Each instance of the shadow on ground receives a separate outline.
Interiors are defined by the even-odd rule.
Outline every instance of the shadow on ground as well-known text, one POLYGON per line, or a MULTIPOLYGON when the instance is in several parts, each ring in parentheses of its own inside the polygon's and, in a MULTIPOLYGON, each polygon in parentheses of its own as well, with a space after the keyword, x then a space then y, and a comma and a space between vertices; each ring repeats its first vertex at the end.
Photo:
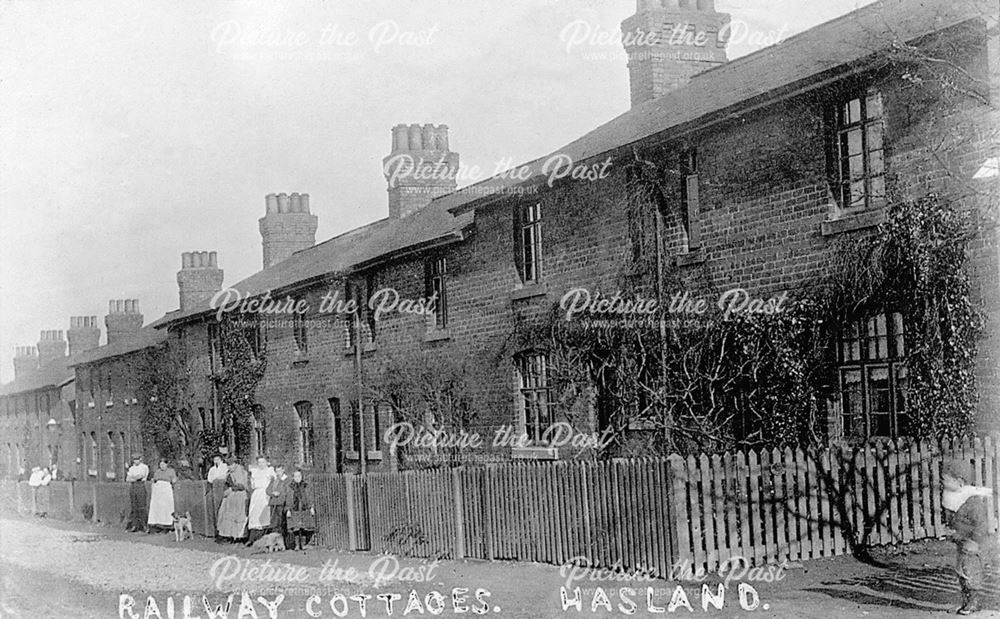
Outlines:
MULTIPOLYGON (((874 574, 833 581, 827 581, 805 590, 857 603, 885 606, 903 609, 930 611, 953 610, 961 604, 961 595, 956 575, 952 568, 940 566, 930 566, 912 567, 908 565, 894 564, 874 574)), ((1000 613, 1000 589, 1000 581, 994 573, 985 584, 982 599, 983 607, 1000 613)))

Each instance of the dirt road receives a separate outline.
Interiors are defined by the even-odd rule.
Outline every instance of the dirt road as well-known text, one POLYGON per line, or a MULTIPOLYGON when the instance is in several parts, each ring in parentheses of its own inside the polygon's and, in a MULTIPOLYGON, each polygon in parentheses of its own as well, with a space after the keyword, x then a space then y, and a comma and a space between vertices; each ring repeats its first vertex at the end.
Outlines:
MULTIPOLYGON (((325 550, 252 556, 246 548, 217 544, 210 540, 190 540, 177 545, 171 535, 141 535, 80 523, 63 523, 15 518, 0 520, 0 565, 3 587, 1 615, 15 617, 202 617, 285 617, 492 616, 497 618, 656 616, 674 614, 714 617, 928 617, 947 617, 958 599, 956 584, 945 564, 947 547, 931 545, 914 547, 890 569, 875 569, 846 558, 818 559, 781 573, 780 581, 731 581, 720 596, 715 574, 702 582, 620 581, 603 574, 575 574, 547 565, 456 561, 431 562, 359 553, 337 553, 325 550)), ((984 611, 980 617, 1000 616, 984 611)))

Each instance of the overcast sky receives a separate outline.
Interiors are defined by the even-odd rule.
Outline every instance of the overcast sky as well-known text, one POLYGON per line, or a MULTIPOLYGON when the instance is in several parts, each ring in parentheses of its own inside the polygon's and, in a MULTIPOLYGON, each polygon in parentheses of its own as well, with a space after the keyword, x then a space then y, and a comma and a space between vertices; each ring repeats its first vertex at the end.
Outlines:
MULTIPOLYGON (((36 344, 40 329, 67 329, 70 315, 97 315, 102 325, 109 298, 138 298, 147 323, 177 307, 176 275, 183 251, 216 250, 229 284, 261 269, 258 223, 267 193, 307 192, 319 220, 318 241, 388 214, 380 160, 389 152, 391 126, 400 123, 444 123, 450 126, 451 145, 465 164, 491 171, 503 159, 517 164, 552 151, 628 109, 628 80, 624 52, 619 44, 569 44, 572 31, 596 41, 618 32, 620 22, 634 11, 635 0, 380 0, 176 2, 5 1, 0 6, 0 381, 11 380, 13 346, 36 344)), ((718 0, 718 8, 746 27, 729 48, 730 59, 759 49, 749 33, 791 35, 847 12, 871 0, 718 0)))

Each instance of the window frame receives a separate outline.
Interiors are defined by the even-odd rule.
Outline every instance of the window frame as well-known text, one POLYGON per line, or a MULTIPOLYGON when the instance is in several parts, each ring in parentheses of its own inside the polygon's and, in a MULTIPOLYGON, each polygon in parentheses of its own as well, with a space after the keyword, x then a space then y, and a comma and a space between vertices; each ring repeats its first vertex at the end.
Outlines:
POLYGON ((309 346, 308 337, 308 325, 305 314, 297 311, 292 313, 292 328, 293 340, 295 347, 296 353, 304 355, 308 353, 309 346))
POLYGON ((448 272, 447 257, 440 255, 429 257, 425 263, 425 286, 427 299, 437 294, 433 309, 434 328, 439 329, 446 329, 448 325, 447 280, 448 272))
POLYGON ((881 91, 873 88, 856 88, 839 98, 832 112, 833 132, 832 139, 833 177, 836 201, 843 214, 855 214, 885 207, 887 170, 885 106, 881 91), (852 160, 859 157, 861 162, 861 173, 859 177, 851 171, 852 160), (854 197, 854 188, 860 181, 863 191, 860 203, 854 197), (858 152, 852 152, 852 134, 858 135, 858 152), (878 147, 872 147, 873 135, 877 135, 878 147), (876 192, 877 185, 881 185, 881 195, 876 192), (877 110, 877 115, 871 116, 871 109, 877 110), (853 105, 857 101, 856 113, 853 105))
POLYGON ((908 410, 906 352, 906 331, 905 320, 900 312, 888 310, 853 320, 837 337, 838 400, 840 405, 840 433, 845 440, 866 442, 875 439, 894 439, 907 436, 908 410), (886 382, 884 399, 888 410, 876 410, 881 390, 874 386, 878 379, 886 382), (878 430, 876 416, 886 416, 887 434, 878 430), (874 378, 875 374, 883 372, 885 379, 874 378))
POLYGON ((523 284, 535 284, 541 282, 543 277, 542 255, 543 251, 542 233, 543 217, 540 201, 523 204, 518 204, 515 209, 516 216, 516 248, 518 273, 523 284))
POLYGON ((545 432, 554 422, 549 374, 549 360, 546 352, 538 350, 523 351, 515 357, 515 363, 518 387, 518 406, 521 418, 520 423, 524 433, 531 445, 547 445, 542 438, 545 432))
POLYGON ((685 252, 692 252, 701 248, 699 181, 698 157, 696 148, 691 147, 681 151, 678 168, 680 179, 679 193, 681 202, 682 223, 685 237, 685 252))
POLYGON ((293 405, 297 415, 298 421, 298 439, 301 457, 301 462, 303 465, 312 466, 315 460, 315 440, 313 406, 311 402, 307 401, 299 401, 293 405))

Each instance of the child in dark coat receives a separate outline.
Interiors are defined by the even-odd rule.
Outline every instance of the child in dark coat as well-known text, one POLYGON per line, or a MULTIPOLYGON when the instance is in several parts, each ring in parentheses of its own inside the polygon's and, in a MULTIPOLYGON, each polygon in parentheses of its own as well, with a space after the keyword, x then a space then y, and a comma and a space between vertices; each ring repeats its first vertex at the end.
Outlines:
POLYGON ((954 461, 945 463, 942 472, 942 503, 944 510, 945 524, 954 531, 951 537, 957 548, 956 570, 963 597, 963 604, 956 613, 968 616, 980 608, 979 592, 983 583, 984 561, 992 552, 993 541, 987 520, 987 498, 992 492, 990 488, 969 485, 969 463, 954 461))
POLYGON ((303 478, 302 470, 296 470, 293 474, 292 481, 289 486, 287 509, 287 530, 292 539, 293 544, 285 547, 292 549, 304 549, 308 545, 315 530, 315 512, 310 491, 307 483, 303 478))

